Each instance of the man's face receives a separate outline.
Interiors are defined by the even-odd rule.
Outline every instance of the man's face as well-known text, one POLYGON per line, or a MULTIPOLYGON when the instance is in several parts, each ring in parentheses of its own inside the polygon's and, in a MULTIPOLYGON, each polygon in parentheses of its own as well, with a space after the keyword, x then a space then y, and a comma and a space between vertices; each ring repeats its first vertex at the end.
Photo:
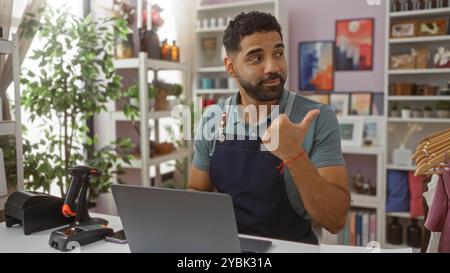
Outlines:
POLYGON ((271 32, 260 32, 244 37, 240 43, 241 50, 225 60, 225 63, 230 74, 238 80, 242 88, 248 96, 260 102, 264 102, 276 100, 281 96, 286 79, 287 67, 284 52, 284 47, 282 39, 276 30, 271 32))

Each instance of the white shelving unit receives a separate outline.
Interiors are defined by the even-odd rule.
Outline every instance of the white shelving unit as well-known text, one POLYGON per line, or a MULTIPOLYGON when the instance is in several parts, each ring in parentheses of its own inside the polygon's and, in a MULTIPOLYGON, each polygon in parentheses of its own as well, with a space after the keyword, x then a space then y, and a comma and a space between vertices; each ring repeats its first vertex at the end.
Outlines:
MULTIPOLYGON (((207 98, 212 96, 219 97, 229 96, 238 92, 231 86, 224 86, 213 89, 200 89, 200 78, 228 78, 228 75, 223 64, 223 61, 219 55, 221 55, 222 42, 223 34, 226 28, 222 26, 217 26, 210 28, 194 29, 194 35, 196 35, 198 44, 195 55, 196 65, 196 74, 194 78, 194 97, 202 97, 207 98), (201 37, 215 37, 217 42, 217 47, 214 66, 206 66, 205 58, 202 51, 201 42, 201 37)), ((283 37, 285 38, 286 54, 287 61, 289 61, 288 52, 288 44, 289 31, 288 12, 282 0, 276 0, 242 1, 237 0, 222 4, 202 4, 202 0, 197 0, 197 19, 201 20, 205 19, 222 17, 225 21, 230 17, 233 18, 242 12, 248 12, 254 10, 269 12, 277 18, 283 29, 283 37)))
MULTIPOLYGON (((187 149, 179 149, 167 155, 153 155, 150 153, 149 144, 150 137, 149 132, 149 121, 153 119, 155 127, 155 141, 159 143, 160 137, 160 119, 172 117, 172 110, 149 112, 149 101, 147 92, 149 83, 148 77, 148 73, 152 71, 157 79, 158 71, 181 71, 183 75, 183 88, 188 105, 192 96, 190 92, 190 69, 187 64, 160 60, 148 59, 146 52, 140 52, 138 58, 114 60, 114 66, 118 71, 129 70, 134 71, 139 74, 138 81, 140 101, 140 145, 141 149, 140 158, 132 161, 130 166, 123 162, 121 162, 124 167, 128 169, 140 169, 141 173, 141 179, 140 184, 143 186, 162 186, 162 180, 160 164, 175 160, 185 159, 189 158, 192 153, 190 142, 187 149), (150 180, 152 176, 150 172, 150 167, 155 167, 156 172, 154 185, 152 185, 150 180)), ((122 111, 116 111, 115 102, 112 101, 107 104, 108 111, 99 115, 96 125, 100 132, 107 132, 101 140, 102 144, 104 145, 117 139, 117 122, 129 120, 122 111)), ((188 170, 190 165, 190 160, 188 160, 188 170)))
MULTIPOLYGON (((21 113, 21 97, 19 80, 20 78, 20 72, 19 51, 17 35, 13 34, 11 40, 0 39, 0 55, 9 54, 12 59, 12 67, 14 87, 14 121, 0 121, 0 136, 15 136, 16 147, 16 157, 17 179, 17 189, 22 190, 24 189, 24 184, 23 153, 21 113)), ((4 206, 7 196, 0 196, 0 210, 4 210, 4 206)), ((7 183, 7 181, 0 181, 0 183, 7 183)))
POLYGON ((404 38, 392 38, 388 41, 392 44, 399 44, 418 43, 438 42, 445 41, 450 41, 450 35, 443 35, 441 36, 434 36, 424 37, 404 38))
MULTIPOLYGON (((406 166, 398 166, 393 164, 392 155, 393 151, 403 142, 407 148, 414 152, 420 139, 428 135, 446 128, 450 127, 450 119, 434 118, 405 118, 389 117, 390 107, 393 103, 403 106, 408 106, 411 108, 422 108, 443 101, 450 102, 450 96, 392 96, 389 92, 389 84, 398 82, 407 83, 426 84, 444 87, 448 80, 450 75, 450 69, 446 68, 409 69, 401 70, 391 70, 389 66, 391 53, 395 54, 409 48, 418 47, 427 47, 432 50, 438 46, 449 46, 450 40, 450 35, 404 38, 400 38, 394 39, 390 38, 390 24, 394 21, 432 19, 439 18, 450 18, 450 8, 441 8, 400 12, 390 12, 392 0, 386 1, 386 28, 385 81, 385 107, 387 115, 387 126, 392 129, 387 131, 385 136, 387 141, 386 149, 385 174, 389 171, 401 171, 406 172, 416 170, 414 165, 406 166), (415 131, 408 139, 405 139, 408 132, 413 125, 418 125, 419 131, 415 131)), ((393 217, 399 217, 406 225, 411 218, 409 212, 391 212, 383 214, 387 224, 382 230, 386 233, 388 221, 393 217)), ((387 242, 387 236, 385 233, 382 244, 387 248, 396 248, 409 247, 405 245, 392 245, 387 242)), ((406 226, 403 224, 403 232, 406 233, 406 226)), ((419 217, 419 223, 423 223, 423 218, 419 217)), ((387 186, 387 179, 385 183, 387 186)))

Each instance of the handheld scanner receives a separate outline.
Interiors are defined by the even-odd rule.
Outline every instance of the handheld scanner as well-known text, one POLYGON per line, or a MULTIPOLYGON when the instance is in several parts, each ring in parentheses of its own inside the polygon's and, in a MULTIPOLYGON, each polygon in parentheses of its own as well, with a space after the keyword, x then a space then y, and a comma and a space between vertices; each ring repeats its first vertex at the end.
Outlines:
POLYGON ((62 210, 63 215, 67 217, 72 217, 76 216, 77 212, 78 203, 82 197, 79 196, 81 191, 83 187, 87 187, 89 183, 89 179, 90 175, 97 176, 99 175, 98 171, 94 168, 83 166, 76 166, 70 169, 69 168, 69 173, 72 177, 72 179, 68 191, 66 195, 64 204, 62 210))

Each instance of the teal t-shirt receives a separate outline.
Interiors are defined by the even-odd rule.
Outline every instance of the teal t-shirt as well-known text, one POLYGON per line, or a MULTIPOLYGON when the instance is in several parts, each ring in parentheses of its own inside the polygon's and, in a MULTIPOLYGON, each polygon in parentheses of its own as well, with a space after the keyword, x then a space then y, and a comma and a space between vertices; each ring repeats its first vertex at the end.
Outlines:
MULTIPOLYGON (((333 111, 328 105, 324 105, 310 100, 294 93, 284 90, 279 100, 279 113, 285 112, 286 108, 290 109, 289 117, 292 122, 297 123, 301 122, 308 112, 315 109, 320 109, 320 115, 312 122, 303 144, 303 148, 316 168, 345 165, 341 149, 340 128, 336 117, 333 111)), ((194 153, 193 165, 199 169, 208 172, 211 158, 214 152, 215 142, 217 139, 219 124, 222 120, 222 115, 207 108, 204 113, 197 127, 194 144, 195 154, 194 153), (216 135, 216 137, 206 134, 205 131, 216 135), (206 124, 215 124, 205 129, 206 124)), ((255 130, 251 130, 240 117, 236 110, 239 100, 239 93, 230 97, 230 105, 227 111, 230 115, 225 128, 227 134, 243 135, 248 136, 255 132, 255 130)), ((224 104, 220 105, 222 111, 224 108, 224 104)))

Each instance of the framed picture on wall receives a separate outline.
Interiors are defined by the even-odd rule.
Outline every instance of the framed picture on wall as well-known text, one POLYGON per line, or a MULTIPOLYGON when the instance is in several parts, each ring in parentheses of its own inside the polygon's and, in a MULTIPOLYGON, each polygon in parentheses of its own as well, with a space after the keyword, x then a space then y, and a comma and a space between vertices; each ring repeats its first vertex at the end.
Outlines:
POLYGON ((372 105, 372 93, 361 92, 359 93, 352 93, 351 96, 351 101, 350 114, 353 115, 357 115, 366 116, 371 115, 372 105))
POLYGON ((372 106, 371 115, 377 116, 381 116, 384 115, 384 93, 382 92, 374 92, 376 93, 372 93, 372 106))
POLYGON ((367 18, 365 19, 358 19, 342 20, 336 21, 336 71, 342 71, 369 70, 373 70, 373 55, 374 33, 374 18, 367 18))
POLYGON ((361 146, 363 142, 363 117, 352 117, 338 117, 339 127, 340 125, 341 143, 342 145, 353 146, 361 146))
POLYGON ((338 116, 347 116, 349 111, 350 95, 349 93, 343 93, 339 92, 341 93, 334 93, 330 94, 330 106, 333 110, 337 117, 338 116))
POLYGON ((303 42, 299 43, 299 90, 304 91, 332 91, 334 87, 334 41, 313 41, 311 42, 303 42))
POLYGON ((383 126, 383 122, 382 118, 373 116, 369 116, 371 117, 364 117, 363 138, 363 144, 367 146, 373 146, 378 147, 383 145, 383 137, 384 133, 383 126))

